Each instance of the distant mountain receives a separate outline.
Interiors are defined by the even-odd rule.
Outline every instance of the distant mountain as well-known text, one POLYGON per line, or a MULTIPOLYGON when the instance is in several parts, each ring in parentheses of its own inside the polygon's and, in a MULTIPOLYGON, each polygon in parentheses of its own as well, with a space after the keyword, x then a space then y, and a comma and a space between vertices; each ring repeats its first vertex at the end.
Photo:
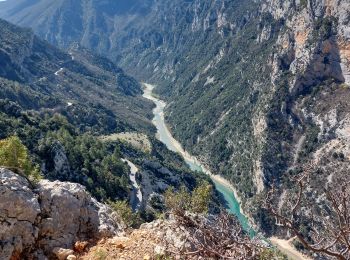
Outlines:
MULTIPOLYGON (((57 98, 59 103, 64 106, 68 103, 75 104, 70 109, 74 110, 84 106, 86 110, 96 110, 98 115, 104 111, 106 117, 112 117, 104 123, 94 125, 94 127, 100 127, 102 132, 107 131, 111 132, 129 129, 144 129, 151 128, 149 120, 152 105, 141 97, 142 90, 140 84, 132 78, 128 76, 112 62, 105 58, 95 55, 83 48, 72 48, 68 54, 56 48, 35 36, 30 29, 22 29, 0 19, 0 77, 27 85, 39 94, 57 98)), ((52 109, 53 103, 48 104, 52 109)), ((30 104, 21 104, 25 106, 30 104)))
POLYGON ((68 47, 73 43, 80 43, 84 46, 105 53, 109 52, 112 48, 116 48, 125 40, 117 36, 112 38, 112 35, 121 31, 131 23, 136 22, 151 10, 154 0, 129 0, 107 1, 90 0, 86 1, 75 1, 59 0, 55 1, 39 0, 20 0, 12 1, 0 2, 0 17, 22 26, 30 26, 38 35, 52 43, 61 47, 68 47))

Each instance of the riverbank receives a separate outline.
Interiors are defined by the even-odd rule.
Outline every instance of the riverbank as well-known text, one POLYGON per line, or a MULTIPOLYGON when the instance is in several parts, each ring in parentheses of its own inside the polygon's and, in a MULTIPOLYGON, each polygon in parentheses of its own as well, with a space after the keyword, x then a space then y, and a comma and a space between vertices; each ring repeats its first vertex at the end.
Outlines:
POLYGON ((252 220, 245 215, 240 206, 242 201, 239 197, 237 191, 232 184, 221 176, 213 174, 203 163, 199 161, 193 156, 187 152, 177 140, 173 137, 171 132, 165 122, 164 114, 164 110, 166 106, 165 102, 153 96, 153 92, 154 86, 150 84, 143 83, 144 87, 144 92, 143 97, 144 97, 154 102, 156 106, 153 111, 154 115, 152 122, 157 128, 157 138, 167 146, 171 150, 180 154, 192 170, 202 172, 208 175, 213 181, 217 190, 221 193, 227 202, 228 210, 232 213, 236 215, 241 223, 243 228, 248 231, 253 235, 256 233, 251 229, 251 224, 254 223, 252 220))
MULTIPOLYGON (((172 134, 169 129, 167 125, 164 124, 164 131, 165 129, 167 135, 175 149, 170 149, 181 154, 183 158, 187 161, 192 162, 190 163, 201 165, 202 171, 208 175, 213 179, 230 189, 231 189, 235 196, 238 202, 241 203, 242 201, 239 197, 237 191, 233 185, 228 181, 224 178, 222 176, 213 174, 212 172, 194 157, 189 154, 176 139, 174 139, 172 134)), ((156 103, 158 102, 160 105, 162 110, 166 107, 166 103, 165 102, 154 97, 152 94, 154 87, 153 85, 145 83, 142 84, 146 87, 146 88, 143 96, 146 98, 151 100, 156 103)), ((165 112, 160 112, 160 116, 162 121, 165 122, 164 113, 165 112)), ((157 109, 156 107, 155 110, 157 109)))
MULTIPOLYGON (((208 175, 213 179, 230 189, 231 189, 235 196, 238 202, 241 203, 242 201, 240 197, 239 198, 238 193, 234 186, 227 180, 221 176, 213 174, 211 171, 194 157, 189 154, 176 139, 174 139, 172 134, 169 129, 167 125, 164 124, 164 129, 170 140, 172 145, 176 149, 170 149, 181 154, 183 158, 187 161, 192 162, 190 163, 201 165, 202 171, 208 175)), ((156 103, 156 102, 160 103, 162 109, 164 109, 166 105, 166 103, 165 102, 154 97, 152 94, 154 87, 153 85, 145 83, 142 84, 146 87, 146 88, 143 96, 146 98, 151 100, 156 103)), ((163 122, 165 122, 164 113, 165 112, 160 112, 160 116, 163 122)), ((157 109, 156 107, 155 110, 157 109)))
MULTIPOLYGON (((164 114, 164 110, 166 106, 165 102, 153 96, 153 92, 154 86, 143 82, 144 88, 144 97, 154 102, 156 106, 153 111, 154 117, 152 121, 157 129, 157 138, 166 145, 168 149, 178 153, 181 155, 192 170, 202 172, 208 175, 214 183, 216 188, 223 196, 227 203, 228 209, 231 213, 235 214, 240 222, 244 230, 248 231, 252 237, 256 234, 251 226, 254 222, 249 215, 245 214, 240 205, 241 205, 242 201, 238 195, 238 193, 234 186, 227 180, 221 176, 213 174, 205 164, 187 152, 177 140, 173 137, 171 132, 165 122, 164 114)), ((308 260, 311 258, 308 258, 295 249, 287 240, 283 240, 274 237, 270 239, 271 243, 291 259, 298 260, 308 260)))
POLYGON ((274 246, 275 246, 282 252, 290 259, 297 260, 311 260, 313 259, 303 254, 296 249, 292 244, 292 241, 296 238, 292 238, 288 240, 280 239, 276 237, 274 237, 269 238, 269 239, 274 246))

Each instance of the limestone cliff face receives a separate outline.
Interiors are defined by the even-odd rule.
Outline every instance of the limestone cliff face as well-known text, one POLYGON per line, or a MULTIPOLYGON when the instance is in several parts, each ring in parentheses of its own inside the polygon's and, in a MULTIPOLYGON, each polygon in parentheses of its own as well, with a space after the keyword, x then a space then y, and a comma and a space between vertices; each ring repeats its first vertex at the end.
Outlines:
POLYGON ((332 77, 342 82, 349 83, 349 64, 347 51, 350 39, 349 17, 348 12, 350 5, 347 1, 342 1, 321 0, 317 1, 304 1, 304 3, 298 3, 294 1, 269 1, 262 5, 262 11, 271 13, 275 19, 286 19, 285 31, 280 35, 278 44, 280 48, 280 53, 292 52, 293 56, 290 62, 290 71, 294 74, 305 72, 308 73, 314 73, 313 78, 317 77, 321 79, 325 77, 332 77), (331 24, 332 20, 335 23, 331 24))
MULTIPOLYGON (((294 134, 293 138, 294 148, 293 157, 288 164, 292 166, 298 162, 300 152, 303 145, 311 140, 305 140, 305 136, 309 135, 310 125, 320 128, 317 135, 317 147, 310 151, 313 157, 320 157, 320 150, 330 142, 337 142, 346 135, 342 130, 349 115, 349 110, 345 104, 348 91, 350 66, 349 65, 350 25, 349 13, 350 5, 349 1, 318 0, 320 1, 269 1, 262 5, 262 11, 271 13, 275 19, 285 19, 285 28, 279 35, 276 44, 276 51, 272 64, 273 70, 271 82, 273 86, 284 74, 288 73, 286 84, 288 84, 288 97, 281 107, 284 111, 283 115, 287 118, 294 134), (344 133, 340 137, 339 132, 344 133)), ((335 152, 345 152, 349 149, 344 147, 345 151, 337 148, 335 152)), ((304 151, 304 156, 309 157, 304 151)))
MULTIPOLYGON (((260 129, 257 142, 264 144, 264 148, 260 151, 261 157, 258 161, 260 171, 254 170, 253 176, 267 180, 278 179, 278 174, 283 178, 291 178, 305 165, 312 164, 316 174, 312 174, 310 178, 309 197, 310 201, 316 201, 318 205, 323 204, 325 195, 323 189, 329 187, 338 188, 346 178, 350 163, 349 128, 350 111, 346 101, 349 97, 349 72, 350 18, 349 14, 350 6, 349 1, 332 1, 328 0, 304 1, 267 1, 261 5, 261 12, 270 14, 277 20, 283 20, 284 25, 278 36, 274 46, 275 50, 271 55, 271 90, 270 101, 275 103, 265 113, 256 115, 256 122, 267 122, 259 128, 260 124, 256 124, 255 128, 260 129), (273 168, 278 165, 273 162, 276 158, 276 150, 280 153, 283 162, 282 171, 273 173, 273 168), (276 141, 279 142, 279 148, 276 149, 276 141)), ((281 190, 286 189, 294 184, 288 181, 281 181, 281 190)), ((281 199, 280 206, 285 202, 281 199)), ((270 186, 267 181, 265 187, 270 186)))
POLYGON ((58 181, 52 182, 45 180, 40 181, 37 188, 33 188, 26 179, 8 170, 0 168, 0 259, 29 259, 33 257, 36 259, 45 259, 52 257, 57 248, 71 249, 76 241, 87 240, 91 238, 96 238, 112 236, 118 234, 121 230, 121 225, 116 222, 114 214, 111 209, 95 200, 86 192, 84 187, 78 184, 60 182, 58 181))
MULTIPOLYGON (((67 155, 65 150, 62 144, 58 141, 57 141, 52 144, 50 151, 50 158, 52 158, 52 170, 51 174, 54 176, 60 176, 61 179, 66 180, 72 180, 73 178, 71 169, 67 155)), ((48 172, 47 165, 43 164, 42 168, 43 172, 48 172)))

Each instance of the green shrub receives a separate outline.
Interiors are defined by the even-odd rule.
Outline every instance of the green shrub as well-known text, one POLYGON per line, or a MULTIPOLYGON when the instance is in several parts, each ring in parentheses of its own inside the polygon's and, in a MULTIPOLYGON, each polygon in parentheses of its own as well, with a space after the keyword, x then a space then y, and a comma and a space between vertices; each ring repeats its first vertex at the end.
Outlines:
POLYGON ((39 180, 41 177, 40 172, 38 166, 33 165, 29 157, 29 153, 27 148, 22 143, 20 139, 16 136, 13 136, 6 139, 0 141, 0 166, 6 167, 16 172, 24 175, 32 180, 39 180))
POLYGON ((284 255, 279 251, 272 249, 264 249, 259 256, 259 259, 262 260, 273 260, 271 259, 280 260, 287 260, 288 258, 288 257, 284 255))
POLYGON ((167 209, 172 211, 175 215, 183 215, 187 211, 200 214, 204 214, 208 213, 209 207, 209 203, 211 199, 212 193, 212 186, 208 182, 204 181, 195 188, 192 194, 188 191, 186 187, 182 186, 179 191, 175 191, 173 187, 169 188, 165 193, 165 204, 167 209))
POLYGON ((195 213, 208 213, 209 207, 209 202, 211 198, 212 192, 212 186, 207 182, 203 182, 192 192, 191 203, 191 210, 195 213))
POLYGON ((174 214, 179 215, 183 215, 184 213, 189 207, 191 203, 191 196, 186 187, 182 185, 178 192, 172 187, 167 190, 164 195, 165 199, 165 204, 167 209, 173 211, 174 214))
POLYGON ((109 203, 112 208, 118 215, 127 227, 135 227, 139 225, 141 221, 139 216, 138 214, 133 212, 132 208, 130 206, 127 201, 120 201, 112 202, 110 201, 109 203))

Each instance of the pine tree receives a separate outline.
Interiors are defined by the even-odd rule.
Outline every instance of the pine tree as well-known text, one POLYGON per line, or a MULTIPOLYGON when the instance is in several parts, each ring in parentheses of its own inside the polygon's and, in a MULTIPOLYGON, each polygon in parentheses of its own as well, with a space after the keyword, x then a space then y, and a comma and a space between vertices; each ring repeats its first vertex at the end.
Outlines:
POLYGON ((40 179, 40 174, 39 170, 37 166, 33 166, 29 157, 29 153, 26 147, 17 136, 13 136, 6 139, 0 141, 0 166, 8 168, 17 172, 18 173, 23 174, 27 177, 31 177, 34 179, 40 179))

